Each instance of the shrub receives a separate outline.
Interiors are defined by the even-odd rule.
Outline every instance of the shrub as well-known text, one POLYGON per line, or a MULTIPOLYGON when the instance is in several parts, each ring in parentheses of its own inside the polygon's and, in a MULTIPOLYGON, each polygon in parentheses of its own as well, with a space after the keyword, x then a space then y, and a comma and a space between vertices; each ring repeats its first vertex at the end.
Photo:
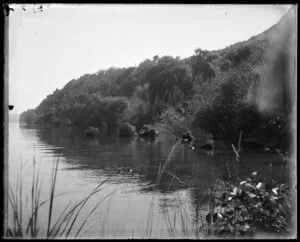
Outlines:
POLYGON ((146 123, 151 122, 151 115, 149 111, 149 107, 147 103, 136 95, 129 100, 129 105, 126 114, 127 115, 123 118, 127 121, 131 121, 129 122, 134 125, 137 129, 139 129, 146 123))
POLYGON ((230 68, 231 62, 229 60, 225 59, 221 59, 220 64, 220 70, 222 71, 226 71, 230 68))
POLYGON ((106 134, 108 130, 108 124, 106 122, 102 121, 101 123, 100 121, 99 128, 99 132, 103 134, 106 134))
POLYGON ((58 127, 62 125, 63 121, 61 119, 57 118, 53 118, 52 121, 53 126, 58 127))
POLYGON ((128 123, 124 123, 119 126, 119 137, 131 137, 135 135, 136 133, 136 128, 132 125, 128 123))
POLYGON ((188 119, 187 115, 178 108, 175 108, 171 106, 164 110, 160 116, 160 119, 161 123, 165 125, 165 127, 169 129, 173 134, 178 135, 186 131, 188 125, 187 120, 188 119))
POLYGON ((270 146, 275 148, 279 148, 283 150, 288 150, 290 147, 292 143, 292 135, 290 129, 289 121, 289 117, 286 117, 283 112, 279 113, 270 115, 264 117, 262 127, 262 132, 265 142, 270 146))
POLYGON ((89 127, 85 132, 86 137, 92 138, 93 137, 97 137, 99 133, 99 129, 94 127, 89 127))
POLYGON ((154 138, 158 136, 158 132, 154 127, 153 125, 144 125, 141 130, 140 130, 138 134, 140 136, 138 137, 149 138, 154 138))
POLYGON ((206 131, 210 133, 217 139, 228 139, 235 140, 238 136, 238 130, 235 123, 236 122, 235 118, 237 109, 236 105, 232 104, 230 105, 219 105, 212 108, 211 107, 207 107, 202 110, 198 112, 196 118, 193 123, 193 128, 199 127, 206 131))
POLYGON ((65 118, 63 122, 65 124, 63 125, 72 126, 73 125, 72 121, 69 119, 65 118))
POLYGON ((291 204, 288 197, 287 187, 283 184, 280 185, 273 181, 271 184, 267 184, 264 179, 259 179, 257 172, 253 172, 251 177, 239 183, 237 187, 231 184, 231 193, 224 192, 220 198, 216 198, 217 200, 213 214, 209 213, 207 216, 207 222, 214 228, 210 231, 215 235, 242 236, 249 236, 254 235, 256 229, 259 228, 269 232, 274 232, 278 233, 283 232, 287 232, 291 213, 290 212, 291 204))
POLYGON ((236 50, 234 50, 225 55, 225 58, 228 60, 235 66, 246 60, 251 54, 251 49, 247 45, 236 50))

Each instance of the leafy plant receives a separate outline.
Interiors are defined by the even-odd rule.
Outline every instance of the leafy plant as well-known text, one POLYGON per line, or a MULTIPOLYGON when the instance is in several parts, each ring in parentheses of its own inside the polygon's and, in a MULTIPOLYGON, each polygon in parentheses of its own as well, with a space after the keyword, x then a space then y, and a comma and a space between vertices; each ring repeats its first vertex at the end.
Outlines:
POLYGON ((265 231, 279 233, 286 232, 288 231, 291 205, 289 198, 288 189, 285 184, 278 184, 273 180, 270 185, 264 181, 266 180, 260 178, 257 172, 253 172, 251 176, 245 180, 240 182, 237 187, 231 184, 231 192, 224 192, 221 197, 214 198, 215 207, 214 207, 213 211, 207 214, 207 222, 212 228, 209 233, 219 236, 254 236, 256 229, 262 229, 265 231))

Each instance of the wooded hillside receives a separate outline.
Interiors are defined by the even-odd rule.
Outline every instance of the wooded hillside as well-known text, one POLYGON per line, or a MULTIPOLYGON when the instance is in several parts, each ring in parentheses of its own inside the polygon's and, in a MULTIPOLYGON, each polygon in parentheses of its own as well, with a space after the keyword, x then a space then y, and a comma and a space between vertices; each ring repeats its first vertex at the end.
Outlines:
POLYGON ((128 122, 139 129, 145 124, 155 124, 168 129, 176 135, 189 129, 196 133, 200 130, 212 134, 215 139, 221 139, 236 141, 241 130, 246 138, 251 138, 274 147, 286 148, 290 142, 290 135, 288 126, 289 114, 287 116, 286 110, 291 110, 291 103, 285 103, 269 113, 258 112, 257 99, 259 87, 267 77, 268 54, 275 46, 282 27, 290 24, 291 10, 275 25, 266 31, 243 42, 237 43, 224 49, 215 51, 207 51, 200 49, 196 49, 193 56, 185 59, 169 56, 155 56, 140 63, 137 67, 119 68, 110 68, 106 70, 101 70, 94 74, 86 74, 77 79, 70 80, 61 90, 57 89, 43 100, 38 107, 22 113, 20 120, 24 123, 50 125, 71 125, 87 127, 91 126, 98 127, 105 123, 110 131, 114 131, 121 123, 128 122))

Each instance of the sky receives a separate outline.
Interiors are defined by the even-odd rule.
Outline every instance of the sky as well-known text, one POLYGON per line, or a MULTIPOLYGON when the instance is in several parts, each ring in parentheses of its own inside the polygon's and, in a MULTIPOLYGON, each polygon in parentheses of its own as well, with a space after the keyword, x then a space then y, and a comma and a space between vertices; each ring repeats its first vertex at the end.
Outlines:
POLYGON ((151 58, 156 55, 160 56, 169 55, 183 58, 191 56, 196 48, 211 50, 221 49, 237 42, 246 40, 266 30, 279 21, 292 5, 181 5, 177 4, 167 5, 123 4, 73 5, 43 4, 43 12, 38 9, 40 5, 15 5, 10 5, 14 10, 9 16, 9 104, 14 105, 14 109, 9 112, 19 114, 28 109, 36 108, 45 97, 53 92, 56 88, 61 89, 66 83, 87 73, 91 74, 110 67, 123 67, 136 66, 147 58, 151 58))

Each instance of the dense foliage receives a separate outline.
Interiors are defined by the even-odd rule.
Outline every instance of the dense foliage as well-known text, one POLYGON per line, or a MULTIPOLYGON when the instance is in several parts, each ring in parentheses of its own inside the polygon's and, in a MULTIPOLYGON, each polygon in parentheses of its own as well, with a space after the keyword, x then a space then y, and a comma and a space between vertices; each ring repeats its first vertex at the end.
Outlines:
POLYGON ((119 136, 122 137, 131 137, 135 135, 136 134, 135 130, 136 131, 134 126, 128 123, 124 123, 120 125, 119 130, 119 136))
POLYGON ((138 130, 142 128, 144 124, 155 124, 167 128, 176 135, 187 130, 195 131, 200 129, 213 135, 214 139, 226 139, 230 141, 236 141, 241 130, 246 138, 250 137, 268 146, 285 149, 290 145, 288 124, 290 119, 286 112, 290 108, 279 109, 270 114, 262 114, 258 109, 254 100, 257 94, 258 86, 265 77, 264 65, 267 51, 272 46, 273 40, 270 33, 273 29, 244 42, 238 43, 218 51, 206 51, 198 48, 190 58, 183 59, 166 56, 160 57, 156 55, 151 60, 147 59, 135 67, 123 68, 110 68, 106 70, 101 70, 94 74, 88 74, 69 82, 60 90, 56 90, 45 98, 36 109, 26 111, 21 115, 20 120, 25 123, 34 124, 90 126, 99 128, 105 122, 109 132, 116 131, 120 124, 126 122, 135 126, 138 130))
POLYGON ((283 184, 278 184, 274 181, 267 183, 266 180, 260 177, 257 172, 253 172, 251 176, 237 185, 229 184, 230 188, 229 192, 224 191, 221 197, 214 197, 213 203, 214 203, 213 211, 209 212, 207 216, 207 221, 210 226, 209 233, 219 236, 253 236, 256 230, 261 230, 276 233, 288 232, 291 216, 291 203, 288 192, 288 187, 283 184))

